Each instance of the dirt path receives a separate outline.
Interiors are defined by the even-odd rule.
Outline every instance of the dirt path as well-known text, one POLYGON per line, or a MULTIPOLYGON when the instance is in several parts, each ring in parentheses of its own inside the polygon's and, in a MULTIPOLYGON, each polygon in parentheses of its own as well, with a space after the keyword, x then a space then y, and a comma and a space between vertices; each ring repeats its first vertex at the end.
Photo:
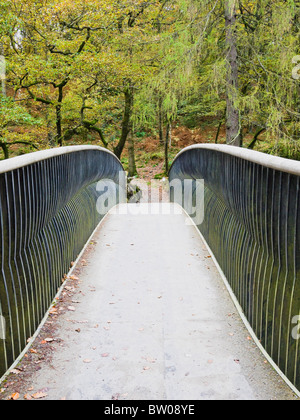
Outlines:
POLYGON ((169 203, 169 185, 167 179, 159 180, 154 180, 148 181, 141 179, 136 179, 131 182, 136 185, 141 189, 142 193, 142 197, 140 203, 169 203))

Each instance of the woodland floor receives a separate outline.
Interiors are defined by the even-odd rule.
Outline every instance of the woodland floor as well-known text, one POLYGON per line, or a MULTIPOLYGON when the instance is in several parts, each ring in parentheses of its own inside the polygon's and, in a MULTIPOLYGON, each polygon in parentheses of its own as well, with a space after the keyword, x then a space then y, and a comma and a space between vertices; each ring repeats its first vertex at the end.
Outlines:
MULTIPOLYGON (((164 158, 164 145, 160 145, 158 137, 152 136, 145 136, 145 137, 135 139, 135 151, 137 171, 138 173, 137 178, 147 180, 166 178, 164 158)), ((173 129, 172 134, 172 140, 169 152, 169 164, 171 165, 177 154, 183 149, 191 145, 209 143, 215 143, 217 129, 215 121, 212 120, 202 121, 201 127, 193 129, 180 125, 173 129)), ((226 140, 225 126, 222 126, 219 136, 218 143, 225 144, 226 140)), ((126 147, 122 156, 122 162, 126 171, 128 163, 128 151, 126 147)), ((244 138, 245 148, 253 139, 253 134, 246 134, 244 138)))
MULTIPOLYGON (((146 180, 161 179, 166 177, 165 168, 164 145, 160 144, 158 136, 143 132, 135 136, 135 152, 137 171, 137 178, 146 180)), ((210 143, 215 143, 216 136, 218 128, 218 121, 213 118, 205 118, 199 121, 196 128, 189 128, 179 122, 173 129, 171 143, 169 150, 169 164, 171 165, 174 159, 179 152, 186 147, 197 144, 210 143)), ((80 145, 84 144, 89 145, 103 145, 99 141, 98 137, 94 136, 83 141, 82 137, 76 136, 70 141, 66 142, 65 146, 80 145)), ((22 146, 17 145, 10 148, 11 156, 12 157, 22 154, 37 151, 34 149, 31 150, 22 146)), ((221 144, 226 142, 226 138, 225 125, 222 125, 217 142, 221 144)), ((126 171, 128 167, 128 149, 125 147, 121 160, 126 171)), ((251 133, 244 136, 245 147, 252 141, 254 134, 251 133)), ((13 131, 26 134, 26 128, 17 128, 13 131)), ((264 151, 264 142, 257 145, 262 147, 262 151, 264 151)), ((113 150, 114 143, 110 144, 108 149, 113 150)), ((46 134, 39 133, 39 136, 46 137, 46 134)))
MULTIPOLYGON (((137 170, 138 174, 138 178, 147 180, 156 179, 160 179, 165 176, 164 159, 164 146, 159 144, 159 140, 158 137, 149 136, 144 138, 136 139, 135 148, 137 170)), ((216 128, 212 126, 208 126, 195 129, 191 129, 181 126, 173 129, 171 146, 169 150, 169 162, 171 164, 178 153, 186 147, 196 144, 214 142, 216 128)), ((121 162, 127 167, 128 160, 128 151, 126 148, 121 162)), ((225 141, 225 131, 224 136, 220 135, 220 142, 225 141)))

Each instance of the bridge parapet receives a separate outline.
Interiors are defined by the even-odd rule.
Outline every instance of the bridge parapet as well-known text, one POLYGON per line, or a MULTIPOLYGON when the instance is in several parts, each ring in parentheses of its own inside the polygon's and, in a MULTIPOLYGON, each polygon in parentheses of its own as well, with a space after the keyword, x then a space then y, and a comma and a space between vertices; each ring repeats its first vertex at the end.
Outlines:
POLYGON ((23 350, 29 337, 33 335, 45 315, 55 296, 65 274, 69 271, 71 262, 75 260, 104 214, 99 209, 110 210, 103 201, 117 203, 126 201, 126 178, 120 161, 110 152, 99 147, 87 146, 80 146, 46 150, 0 162, 0 346, 0 376, 8 369, 23 350), (98 181, 108 180, 106 191, 99 192, 98 181), (110 195, 113 199, 107 200, 110 195))
POLYGON ((198 227, 211 249, 254 332, 267 352, 281 371, 296 388, 300 389, 300 228, 299 220, 300 206, 300 162, 279 158, 248 150, 224 145, 197 145, 185 149, 177 156, 170 170, 170 184, 180 181, 188 190, 179 199, 171 187, 171 201, 180 201, 184 208, 191 209, 191 203, 184 199, 192 197, 194 205, 204 210, 204 214, 193 219, 202 220, 198 227), (204 179, 204 197, 197 197, 196 182, 204 179), (194 183, 183 181, 192 179, 194 183))

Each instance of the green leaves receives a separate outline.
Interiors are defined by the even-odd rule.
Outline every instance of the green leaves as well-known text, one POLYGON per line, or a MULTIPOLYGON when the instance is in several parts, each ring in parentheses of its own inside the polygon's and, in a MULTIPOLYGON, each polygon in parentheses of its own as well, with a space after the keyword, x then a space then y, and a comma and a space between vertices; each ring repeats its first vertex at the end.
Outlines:
MULTIPOLYGON (((165 122, 175 120, 179 115, 192 115, 195 121, 206 117, 223 119, 226 96, 226 59, 224 9, 225 1, 207 0, 200 1, 190 0, 86 0, 26 0, 0 0, 0 54, 4 53, 7 64, 7 82, 8 94, 15 97, 16 101, 1 102, 0 128, 8 139, 18 135, 7 127, 26 125, 36 141, 45 147, 47 141, 65 144, 98 138, 99 129, 114 144, 120 135, 124 110, 123 96, 129 81, 135 98, 131 121, 139 132, 156 130, 159 118, 165 122), (41 130, 34 130, 38 123, 41 130), (32 115, 39 115, 38 121, 32 115), (87 121, 96 123, 90 126, 87 121)), ((299 123, 300 116, 299 81, 292 78, 293 58, 299 54, 299 4, 292 0, 242 0, 237 3, 237 36, 239 76, 239 89, 237 100, 246 141, 261 127, 266 127, 269 140, 274 143, 281 142, 296 143, 300 138, 299 123)))
POLYGON ((23 107, 19 105, 10 98, 5 98, 0 95, 0 133, 4 129, 10 126, 15 125, 41 125, 42 121, 33 117, 33 116, 29 114, 27 110, 23 107))

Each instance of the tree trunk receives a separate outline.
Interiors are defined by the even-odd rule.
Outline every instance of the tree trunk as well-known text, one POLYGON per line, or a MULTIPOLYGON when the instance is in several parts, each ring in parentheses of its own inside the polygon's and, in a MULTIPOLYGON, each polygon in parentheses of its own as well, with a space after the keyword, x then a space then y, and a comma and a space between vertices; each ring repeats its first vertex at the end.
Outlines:
POLYGON ((59 88, 59 92, 58 103, 56 107, 56 119, 57 137, 57 141, 58 145, 62 147, 63 146, 63 142, 62 123, 62 114, 61 109, 62 111, 63 92, 63 86, 61 85, 57 88, 59 88))
POLYGON ((259 129, 256 133, 254 137, 252 142, 251 143, 248 147, 248 149, 249 149, 253 150, 257 142, 260 135, 261 134, 265 131, 266 131, 266 128, 261 128, 263 129, 259 129))
POLYGON ((236 0, 226 0, 225 7, 226 40, 227 60, 228 64, 227 75, 227 104, 226 127, 226 134, 227 144, 238 146, 242 146, 242 134, 240 124, 240 113, 237 104, 239 83, 238 82, 238 53, 237 48, 236 25, 236 0))
POLYGON ((129 156, 128 167, 128 175, 129 177, 133 177, 137 175, 136 163, 135 158, 134 139, 132 129, 131 132, 128 137, 128 152, 129 156))
POLYGON ((62 105, 64 97, 64 88, 68 83, 69 79, 68 77, 58 85, 54 85, 54 87, 58 89, 58 96, 56 108, 56 119, 57 137, 57 141, 58 145, 62 147, 63 145, 63 139, 62 118, 62 105))
POLYGON ((166 129, 165 147, 165 170, 167 176, 169 173, 169 147, 171 136, 171 122, 168 122, 166 129))
POLYGON ((217 131, 216 137, 215 140, 215 144, 218 144, 218 142, 222 126, 223 125, 226 118, 226 115, 227 111, 225 108, 225 111, 223 115, 221 120, 220 121, 217 131))
POLYGON ((0 147, 2 148, 4 155, 4 159, 9 159, 9 149, 6 143, 4 142, 0 142, 0 147))
POLYGON ((84 120, 82 122, 83 127, 84 127, 89 131, 98 133, 99 136, 102 143, 105 148, 108 148, 108 143, 105 138, 102 130, 95 125, 94 122, 91 122, 84 120))
POLYGON ((63 145, 62 136, 62 127, 61 110, 61 104, 60 104, 56 106, 56 119, 57 137, 57 142, 59 146, 61 146, 63 145))
POLYGON ((122 130, 121 137, 118 144, 114 149, 114 152, 116 156, 120 159, 126 143, 129 134, 132 128, 131 118, 132 114, 133 104, 133 97, 134 99, 133 90, 131 86, 126 89, 124 93, 125 95, 125 106, 122 126, 122 130))
POLYGON ((159 137, 160 145, 163 145, 164 143, 163 123, 163 118, 162 103, 162 99, 163 98, 159 97, 159 137))

